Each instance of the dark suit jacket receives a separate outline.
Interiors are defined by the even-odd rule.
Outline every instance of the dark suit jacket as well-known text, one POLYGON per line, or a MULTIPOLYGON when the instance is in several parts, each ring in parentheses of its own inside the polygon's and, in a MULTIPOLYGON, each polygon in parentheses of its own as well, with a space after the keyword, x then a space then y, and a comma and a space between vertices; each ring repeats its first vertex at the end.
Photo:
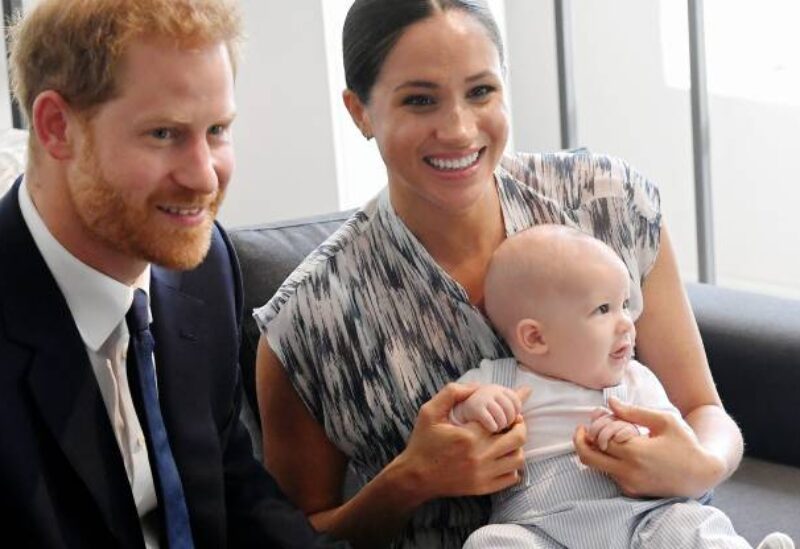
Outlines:
MULTIPOLYGON (((65 301, 25 225, 18 204, 19 180, 0 202, 0 480, 0 517, 7 526, 2 531, 3 540, 19 540, 28 547, 143 547, 143 538, 121 455, 83 343, 65 301)), ((242 298, 238 264, 226 235, 215 226, 209 255, 197 269, 183 273, 153 267, 150 288, 159 393, 165 423, 186 496, 196 547, 317 547, 328 543, 316 534, 302 513, 290 505, 253 455, 249 437, 239 418, 242 385, 237 364, 242 298)))

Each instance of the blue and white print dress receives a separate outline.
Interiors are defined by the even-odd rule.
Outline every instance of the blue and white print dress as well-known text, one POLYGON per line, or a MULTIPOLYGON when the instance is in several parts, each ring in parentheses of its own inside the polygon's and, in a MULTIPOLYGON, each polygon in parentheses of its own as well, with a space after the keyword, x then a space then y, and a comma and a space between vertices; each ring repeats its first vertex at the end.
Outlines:
MULTIPOLYGON (((420 407, 443 387, 486 359, 512 356, 481 312, 471 304, 465 291, 434 260, 394 212, 386 188, 305 259, 268 303, 253 313, 272 350, 282 362, 298 394, 334 444, 349 458, 362 483, 369 481, 405 447, 420 407)), ((653 266, 659 245, 661 216, 658 188, 619 159, 584 152, 506 156, 494 172, 507 236, 541 223, 568 224, 601 239, 615 249, 627 266, 632 280, 631 312, 636 318, 642 311, 641 281, 653 266)), ((487 496, 434 500, 419 508, 393 547, 459 548, 471 532, 488 521, 491 505, 487 496)))

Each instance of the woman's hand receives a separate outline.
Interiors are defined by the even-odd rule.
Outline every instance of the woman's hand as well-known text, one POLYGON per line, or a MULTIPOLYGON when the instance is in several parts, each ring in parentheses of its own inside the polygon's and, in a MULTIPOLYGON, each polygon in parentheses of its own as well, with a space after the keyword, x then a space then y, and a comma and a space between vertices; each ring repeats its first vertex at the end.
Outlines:
POLYGON ((518 418, 509 431, 499 434, 488 433, 480 424, 472 422, 462 426, 452 425, 448 415, 455 404, 464 400, 476 390, 475 386, 452 383, 446 386, 421 408, 406 448, 388 467, 403 471, 409 481, 408 487, 412 492, 407 496, 420 504, 435 498, 468 495, 480 495, 492 493, 512 485, 519 481, 519 472, 524 462, 522 446, 525 442, 526 432, 522 418, 518 418))
POLYGON ((704 449, 693 432, 673 414, 621 403, 615 399, 609 399, 609 404, 615 416, 625 421, 646 427, 650 430, 649 436, 635 437, 622 444, 610 441, 605 452, 594 446, 584 427, 578 427, 574 437, 575 448, 582 462, 586 465, 606 473, 613 478, 625 494, 632 497, 660 497, 679 496, 698 497, 719 482, 726 472, 725 461, 704 449))

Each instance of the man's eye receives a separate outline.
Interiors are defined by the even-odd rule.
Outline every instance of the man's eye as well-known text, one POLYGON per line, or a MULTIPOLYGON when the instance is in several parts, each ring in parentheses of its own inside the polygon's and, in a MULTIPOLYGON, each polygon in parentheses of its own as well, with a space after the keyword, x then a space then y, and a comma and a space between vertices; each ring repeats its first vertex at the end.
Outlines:
POLYGON ((413 95, 406 97, 403 101, 403 105, 416 106, 429 106, 434 104, 434 100, 431 96, 423 95, 413 95))
POLYGON ((156 139, 160 140, 164 140, 169 139, 174 137, 175 133, 173 130, 166 128, 158 128, 151 131, 150 135, 156 139))
POLYGON ((603 304, 598 307, 597 307, 596 311, 601 314, 607 314, 610 310, 610 305, 608 304, 603 304))

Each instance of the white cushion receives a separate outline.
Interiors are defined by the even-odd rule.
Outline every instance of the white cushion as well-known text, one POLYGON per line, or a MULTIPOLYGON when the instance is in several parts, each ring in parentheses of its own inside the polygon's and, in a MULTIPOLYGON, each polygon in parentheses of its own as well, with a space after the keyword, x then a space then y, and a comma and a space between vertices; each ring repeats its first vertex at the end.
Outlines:
POLYGON ((0 197, 11 187, 18 176, 24 171, 26 164, 28 132, 24 130, 14 129, 10 129, 0 132, 0 197))

